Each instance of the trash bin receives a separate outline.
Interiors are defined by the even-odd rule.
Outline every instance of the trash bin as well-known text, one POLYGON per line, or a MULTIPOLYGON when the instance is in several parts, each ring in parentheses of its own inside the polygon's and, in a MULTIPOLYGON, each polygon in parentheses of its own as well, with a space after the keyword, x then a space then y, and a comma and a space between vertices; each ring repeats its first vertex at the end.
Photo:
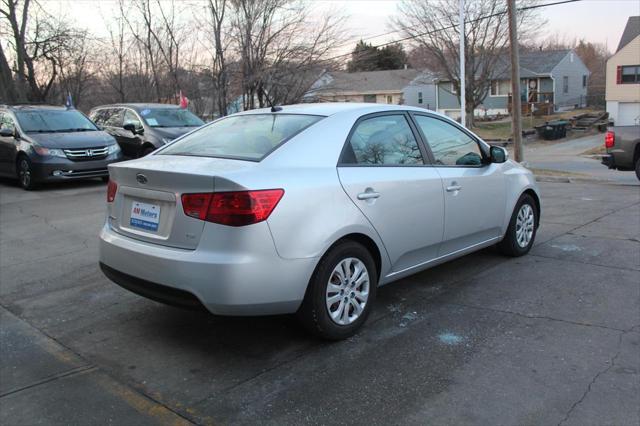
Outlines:
POLYGON ((535 128, 538 133, 537 135, 545 140, 553 140, 561 138, 566 137, 567 127, 569 123, 564 120, 557 120, 555 121, 547 122, 543 125, 536 126, 535 128))

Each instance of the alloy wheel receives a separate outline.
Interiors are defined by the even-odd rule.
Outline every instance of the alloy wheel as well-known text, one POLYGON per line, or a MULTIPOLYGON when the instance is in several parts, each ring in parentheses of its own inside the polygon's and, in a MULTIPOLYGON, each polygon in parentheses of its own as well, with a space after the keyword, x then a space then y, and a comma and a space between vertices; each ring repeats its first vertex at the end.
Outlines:
POLYGON ((522 249, 528 246, 532 239, 535 225, 535 218, 534 211, 531 205, 525 203, 521 207, 518 213, 516 223, 516 239, 518 244, 522 249))
POLYGON ((21 184, 24 188, 28 188, 31 183, 31 172, 29 162, 23 158, 19 164, 19 177, 21 184))
POLYGON ((368 271, 364 263, 360 260, 356 258, 350 257, 339 262, 332 272, 330 276, 326 291, 326 306, 330 317, 336 324, 343 325, 347 325, 351 324, 358 319, 365 309, 369 294, 370 282, 368 271))

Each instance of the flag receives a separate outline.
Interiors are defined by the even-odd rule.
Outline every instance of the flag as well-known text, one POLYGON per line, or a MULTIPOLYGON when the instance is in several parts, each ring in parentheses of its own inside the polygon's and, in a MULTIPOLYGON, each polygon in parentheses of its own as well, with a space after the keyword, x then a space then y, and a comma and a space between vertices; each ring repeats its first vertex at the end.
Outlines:
POLYGON ((180 90, 179 94, 180 102, 179 101, 180 108, 186 109, 188 105, 189 101, 187 97, 184 96, 181 90, 180 90))
POLYGON ((66 99, 65 104, 65 105, 67 109, 71 109, 74 108, 72 97, 70 92, 69 91, 66 99))

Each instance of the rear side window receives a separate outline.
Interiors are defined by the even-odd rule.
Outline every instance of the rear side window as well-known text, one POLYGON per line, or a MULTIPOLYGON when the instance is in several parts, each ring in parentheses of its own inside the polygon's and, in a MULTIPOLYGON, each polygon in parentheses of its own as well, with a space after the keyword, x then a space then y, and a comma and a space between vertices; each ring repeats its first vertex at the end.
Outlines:
POLYGON ((362 120, 356 126, 346 146, 340 164, 389 165, 416 165, 425 164, 417 142, 405 116, 400 115, 385 115, 362 120))
POLYGON ((259 161, 279 145, 323 118, 319 116, 286 114, 252 114, 225 118, 217 121, 196 131, 168 146, 158 154, 173 155, 181 155, 243 159, 259 161))

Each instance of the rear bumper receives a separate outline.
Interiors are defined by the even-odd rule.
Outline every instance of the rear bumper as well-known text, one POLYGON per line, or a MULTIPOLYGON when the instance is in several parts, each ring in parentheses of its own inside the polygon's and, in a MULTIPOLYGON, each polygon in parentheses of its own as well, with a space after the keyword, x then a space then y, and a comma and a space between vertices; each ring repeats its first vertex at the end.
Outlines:
POLYGON ((38 181, 60 181, 101 177, 109 176, 108 167, 109 164, 123 160, 121 154, 109 156, 100 160, 80 161, 73 161, 62 158, 51 158, 41 162, 32 160, 32 170, 35 177, 38 181))
MULTIPOLYGON (((267 243, 259 238, 241 251, 208 249, 208 237, 204 233, 197 249, 193 250, 178 249, 139 241, 115 232, 106 224, 100 234, 100 264, 106 276, 117 284, 138 294, 164 303, 189 307, 198 307, 196 300, 212 313, 222 315, 262 315, 292 313, 298 309, 304 297, 307 285, 317 262, 317 258, 284 260, 276 252, 272 240, 267 243)), ((269 230, 265 222, 256 225, 258 234, 269 230)), ((229 242, 228 246, 235 246, 234 242, 229 242)))

